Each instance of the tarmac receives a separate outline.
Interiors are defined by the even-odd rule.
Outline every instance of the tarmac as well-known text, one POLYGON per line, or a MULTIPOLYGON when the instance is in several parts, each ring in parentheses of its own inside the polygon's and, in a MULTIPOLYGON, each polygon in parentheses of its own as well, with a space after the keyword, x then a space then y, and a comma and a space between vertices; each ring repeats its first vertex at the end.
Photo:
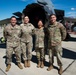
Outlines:
MULTIPOLYGON (((44 68, 37 68, 37 63, 36 54, 34 50, 32 53, 31 67, 29 68, 25 68, 22 61, 22 63, 21 63, 23 67, 23 69, 22 70, 18 68, 18 65, 17 67, 16 63, 14 55, 14 53, 12 58, 11 69, 10 68, 9 72, 5 72, 6 66, 6 49, 5 44, 0 44, 0 75, 45 75, 43 74, 48 75, 60 75, 58 74, 58 70, 59 66, 58 68, 56 57, 54 57, 54 69, 50 70, 52 71, 47 71, 49 59, 48 55, 45 55, 45 64, 44 68)), ((61 75, 76 75, 76 35, 72 34, 70 34, 71 38, 67 41, 62 41, 63 53, 62 59, 63 63, 63 74, 61 75)), ((0 37, 4 36, 3 35, 3 29, 0 28, 0 37)))

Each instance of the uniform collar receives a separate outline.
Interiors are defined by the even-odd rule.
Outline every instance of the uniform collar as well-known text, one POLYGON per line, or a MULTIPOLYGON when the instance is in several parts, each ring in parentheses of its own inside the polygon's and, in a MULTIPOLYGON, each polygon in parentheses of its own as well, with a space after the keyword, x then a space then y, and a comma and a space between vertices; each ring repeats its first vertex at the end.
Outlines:
POLYGON ((16 28, 17 27, 17 23, 15 26, 10 25, 11 28, 16 28))
POLYGON ((24 23, 24 26, 29 26, 29 23, 24 23))
MULTIPOLYGON (((41 30, 45 27, 41 27, 40 30, 41 30)), ((39 29, 39 28, 38 27, 38 29, 39 29)))
POLYGON ((53 24, 49 23, 51 24, 49 26, 53 27, 57 25, 58 22, 57 21, 53 24))
POLYGON ((26 26, 28 23, 26 25, 24 22, 24 26, 26 26))

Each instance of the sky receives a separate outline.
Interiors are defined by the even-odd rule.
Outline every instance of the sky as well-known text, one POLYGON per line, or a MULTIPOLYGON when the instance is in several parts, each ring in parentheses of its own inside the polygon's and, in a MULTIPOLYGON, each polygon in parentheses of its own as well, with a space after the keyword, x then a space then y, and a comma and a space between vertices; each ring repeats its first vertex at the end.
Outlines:
MULTIPOLYGON (((30 4, 35 1, 36 3, 36 0, 0 0, 0 20, 7 19, 5 18, 9 18, 14 14, 11 14, 18 11, 22 12, 22 10, 28 5, 26 4, 30 4)), ((72 17, 76 18, 76 0, 51 0, 53 4, 55 9, 58 9, 66 11, 65 12, 65 16, 68 17, 72 17)), ((49 0, 47 0, 47 1, 48 1, 49 0)))

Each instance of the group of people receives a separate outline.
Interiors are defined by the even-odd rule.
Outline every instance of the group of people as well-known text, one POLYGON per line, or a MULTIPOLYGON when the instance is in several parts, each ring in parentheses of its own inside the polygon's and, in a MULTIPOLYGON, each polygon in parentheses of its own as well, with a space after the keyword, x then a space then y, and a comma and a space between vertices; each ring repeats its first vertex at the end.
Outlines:
POLYGON ((29 17, 27 16, 24 17, 24 22, 20 25, 15 24, 17 23, 17 20, 15 16, 12 16, 10 20, 10 24, 7 25, 4 29, 4 36, 7 41, 6 42, 6 49, 7 63, 6 72, 8 72, 11 67, 12 56, 13 52, 15 53, 17 61, 17 64, 20 69, 23 69, 23 66, 21 64, 21 54, 22 52, 22 57, 24 61, 24 66, 25 68, 28 67, 32 66, 30 64, 30 63, 32 56, 33 41, 32 36, 33 34, 35 37, 35 49, 38 62, 37 65, 38 69, 39 67, 43 68, 44 66, 45 54, 45 50, 46 44, 48 44, 47 48, 49 57, 49 64, 51 65, 49 65, 47 70, 50 71, 52 68, 53 70, 54 56, 55 54, 57 58, 57 62, 60 68, 59 70, 59 74, 62 74, 62 46, 61 41, 65 39, 66 35, 66 30, 64 26, 60 23, 56 21, 56 16, 55 14, 51 14, 49 18, 50 22, 48 26, 47 27, 47 28, 44 27, 43 22, 44 21, 40 20, 38 22, 38 28, 35 28, 34 25, 33 26, 30 22, 29 24, 29 17))

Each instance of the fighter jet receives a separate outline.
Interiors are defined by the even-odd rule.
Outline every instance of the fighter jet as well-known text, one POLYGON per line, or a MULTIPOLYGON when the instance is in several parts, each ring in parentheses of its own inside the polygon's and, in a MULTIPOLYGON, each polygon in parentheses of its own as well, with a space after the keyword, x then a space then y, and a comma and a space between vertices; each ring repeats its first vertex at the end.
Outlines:
POLYGON ((13 13, 15 15, 20 18, 18 18, 18 23, 21 23, 22 22, 25 15, 29 16, 30 20, 31 23, 36 27, 37 27, 37 23, 40 18, 43 22, 44 24, 50 19, 48 19, 50 14, 56 14, 57 18, 57 20, 63 21, 62 20, 64 15, 64 11, 63 10, 59 10, 55 9, 53 4, 51 0, 25 0, 25 7, 22 12, 21 14, 21 12, 17 12, 13 13))
POLYGON ((36 27, 37 27, 37 23, 39 19, 42 19, 44 24, 48 18, 49 15, 53 13, 54 14, 55 14, 54 9, 54 7, 51 1, 52 0, 38 0, 32 3, 27 5, 23 11, 23 15, 28 15, 30 19, 30 22, 34 24, 35 26, 36 27))
MULTIPOLYGON (((25 2, 27 3, 25 7, 22 12, 23 13, 18 12, 12 13, 15 15, 19 17, 20 19, 24 17, 25 15, 29 16, 30 20, 31 23, 35 25, 36 28, 37 24, 37 23, 39 19, 43 20, 43 23, 47 22, 45 21, 48 20, 48 16, 53 13, 54 14, 55 14, 53 2, 52 4, 51 0, 30 0, 32 1, 26 0, 25 2)), ((21 22, 20 20, 19 22, 21 22)))

